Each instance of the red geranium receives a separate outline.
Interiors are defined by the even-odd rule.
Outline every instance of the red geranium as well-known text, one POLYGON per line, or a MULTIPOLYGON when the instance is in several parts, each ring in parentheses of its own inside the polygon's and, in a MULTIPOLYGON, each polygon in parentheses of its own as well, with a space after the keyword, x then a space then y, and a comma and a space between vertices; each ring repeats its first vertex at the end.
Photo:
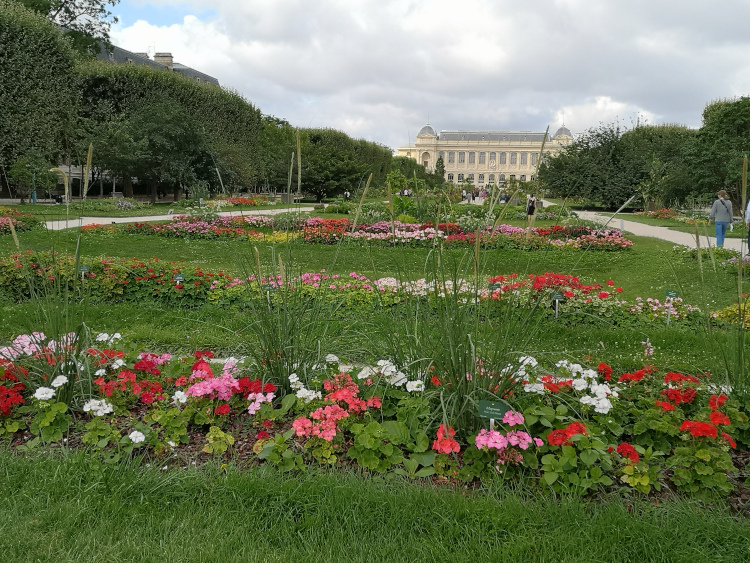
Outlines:
POLYGON ((629 459, 631 462, 636 463, 640 460, 639 454, 638 454, 633 446, 623 441, 617 448, 617 453, 624 457, 629 459))
POLYGON ((662 408, 662 410, 667 411, 674 411, 675 407, 672 403, 664 401, 655 401, 654 405, 662 408))
POLYGON ((455 435, 455 430, 450 427, 446 428, 442 423, 437 432, 437 438, 433 443, 432 448, 440 453, 444 453, 449 454, 453 452, 459 452, 460 446, 458 442, 453 439, 455 435))
POLYGON ((719 409, 729 398, 723 394, 718 395, 714 394, 709 399, 709 405, 711 409, 715 411, 719 409))
POLYGON ((587 435, 587 428, 581 423, 577 422, 573 422, 566 428, 552 431, 548 436, 548 443, 555 446, 560 445, 572 445, 570 438, 577 434, 587 435))
POLYGON ((717 438, 717 427, 709 423, 697 421, 693 421, 685 420, 679 429, 682 431, 687 431, 694 437, 706 437, 717 438))
POLYGON ((230 410, 230 405, 226 404, 222 404, 224 405, 217 406, 214 411, 214 415, 221 416, 229 414, 230 410))
POLYGON ((720 425, 730 425, 731 422, 728 416, 718 411, 713 411, 709 416, 710 422, 717 426, 720 425))
POLYGON ((725 432, 722 433, 722 438, 729 443, 730 446, 734 449, 737 445, 730 435, 725 432))

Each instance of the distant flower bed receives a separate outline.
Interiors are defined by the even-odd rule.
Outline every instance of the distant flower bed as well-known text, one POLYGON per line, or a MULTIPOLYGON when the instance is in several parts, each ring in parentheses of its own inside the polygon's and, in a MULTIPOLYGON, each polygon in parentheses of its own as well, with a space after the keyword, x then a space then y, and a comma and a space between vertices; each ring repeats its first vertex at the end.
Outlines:
MULTIPOLYGON (((476 241, 476 232, 464 232, 457 223, 410 223, 381 221, 368 224, 353 224, 349 218, 327 219, 317 217, 303 218, 286 215, 273 217, 259 216, 204 218, 178 216, 170 223, 137 223, 107 228, 100 226, 85 226, 83 231, 104 233, 119 232, 176 237, 186 237, 210 239, 227 238, 251 238, 264 239, 264 234, 253 230, 258 229, 296 232, 304 242, 312 244, 335 244, 343 240, 362 241, 372 245, 426 247, 433 246, 441 241, 450 246, 473 245, 476 241)), ((526 229, 503 224, 495 227, 487 227, 479 231, 481 245, 492 248, 519 248, 532 249, 553 247, 580 250, 616 251, 630 248, 633 242, 624 237, 620 231, 609 229, 594 229, 586 226, 570 227, 557 226, 526 229)))
POLYGON ((647 217, 651 217, 661 219, 676 219, 680 218, 685 217, 684 214, 676 210, 669 208, 663 208, 653 211, 640 211, 632 213, 635 215, 642 215, 647 217))
POLYGON ((14 230, 18 232, 37 230, 42 230, 46 227, 43 222, 31 213, 23 213, 18 211, 13 208, 5 206, 0 206, 0 234, 11 234, 10 224, 12 221, 14 230))

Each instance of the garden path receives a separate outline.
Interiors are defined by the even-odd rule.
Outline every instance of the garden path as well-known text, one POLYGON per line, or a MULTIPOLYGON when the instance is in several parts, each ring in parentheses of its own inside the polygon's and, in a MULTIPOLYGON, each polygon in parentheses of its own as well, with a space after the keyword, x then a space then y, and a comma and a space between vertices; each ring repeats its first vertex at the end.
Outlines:
MULTIPOLYGON (((120 223, 167 221, 172 220, 177 214, 172 215, 158 215, 127 217, 83 217, 57 221, 46 221, 47 230, 62 230, 70 228, 78 228, 84 225, 90 225, 95 224, 99 225, 120 223)), ((219 212, 218 215, 225 216, 272 215, 292 211, 312 211, 314 207, 300 207, 293 209, 288 208, 278 209, 270 209, 247 211, 233 211, 219 212)))

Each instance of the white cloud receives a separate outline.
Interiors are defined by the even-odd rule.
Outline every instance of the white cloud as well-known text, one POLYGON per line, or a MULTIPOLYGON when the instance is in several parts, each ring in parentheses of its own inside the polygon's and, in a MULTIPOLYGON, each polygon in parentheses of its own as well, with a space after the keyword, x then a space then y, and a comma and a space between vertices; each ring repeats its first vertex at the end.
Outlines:
MULTIPOLYGON (((650 123, 680 122, 697 127, 703 107, 714 98, 748 94, 750 69, 745 56, 750 45, 743 23, 750 15, 748 3, 732 3, 732 16, 704 2, 686 0, 677 5, 639 0, 610 0, 603 2, 531 0, 521 3, 504 0, 314 0, 194 0, 188 4, 171 0, 151 0, 143 6, 143 20, 127 27, 115 26, 112 36, 115 43, 133 51, 144 51, 154 44, 157 51, 172 51, 175 60, 217 77, 224 84, 240 91, 263 112, 282 117, 299 126, 327 126, 394 147, 408 142, 428 119, 438 130, 481 128, 543 130, 549 124, 553 132, 563 121, 574 133, 619 119, 626 128, 639 116, 650 123), (164 14, 166 9, 183 14, 177 23, 162 26, 148 24, 148 5, 164 14)), ((135 10, 137 0, 125 0, 115 8, 135 10)))

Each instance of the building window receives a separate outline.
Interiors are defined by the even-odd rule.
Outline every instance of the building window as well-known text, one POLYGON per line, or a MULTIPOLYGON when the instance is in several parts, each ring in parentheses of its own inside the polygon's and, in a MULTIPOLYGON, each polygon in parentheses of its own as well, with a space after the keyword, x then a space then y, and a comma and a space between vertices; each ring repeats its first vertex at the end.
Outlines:
POLYGON ((519 154, 522 156, 521 157, 520 161, 521 165, 527 165, 528 162, 527 161, 528 153, 524 152, 523 152, 519 154))
POLYGON ((458 181, 461 182, 464 180, 464 175, 463 173, 459 173, 458 176, 458 181))
POLYGON ((526 175, 521 175, 520 177, 520 181, 525 182, 526 180, 526 175))
POLYGON ((407 156, 410 157, 411 155, 411 151, 407 151, 407 156))
POLYGON ((474 164, 475 162, 475 152, 469 152, 469 164, 474 164))
POLYGON ((504 152, 500 152, 499 155, 499 164, 504 165, 506 164, 506 153, 504 152))
POLYGON ((496 161, 496 154, 495 152, 491 152, 490 151, 489 156, 490 161, 496 161))
POLYGON ((510 180, 515 180, 516 178, 516 176, 512 174, 512 175, 509 176, 510 180))
POLYGON ((479 184, 484 184, 484 174, 479 174, 478 176, 478 180, 479 184))
POLYGON ((474 175, 473 173, 468 175, 468 180, 473 183, 474 181, 474 175))
POLYGON ((480 152, 479 155, 479 164, 485 164, 486 162, 486 152, 480 152))
POLYGON ((465 163, 465 152, 462 151, 458 153, 458 164, 465 163))
POLYGON ((448 173, 447 178, 448 182, 453 182, 454 180, 454 174, 452 173, 448 173))
POLYGON ((439 158, 443 159, 443 162, 445 162, 445 155, 444 151, 439 151, 439 158))
POLYGON ((510 152, 510 164, 513 165, 517 164, 517 154, 516 152, 512 152, 511 154, 510 152))
POLYGON ((489 177, 489 182, 490 184, 494 184, 495 182, 495 176, 494 174, 490 174, 489 177))
POLYGON ((531 165, 536 165, 537 158, 537 154, 536 153, 532 153, 531 156, 531 165))
POLYGON ((449 151, 448 154, 448 163, 455 163, 455 152, 453 151, 449 151))
POLYGON ((499 181, 500 183, 504 183, 506 178, 504 174, 500 174, 499 177, 499 181))

